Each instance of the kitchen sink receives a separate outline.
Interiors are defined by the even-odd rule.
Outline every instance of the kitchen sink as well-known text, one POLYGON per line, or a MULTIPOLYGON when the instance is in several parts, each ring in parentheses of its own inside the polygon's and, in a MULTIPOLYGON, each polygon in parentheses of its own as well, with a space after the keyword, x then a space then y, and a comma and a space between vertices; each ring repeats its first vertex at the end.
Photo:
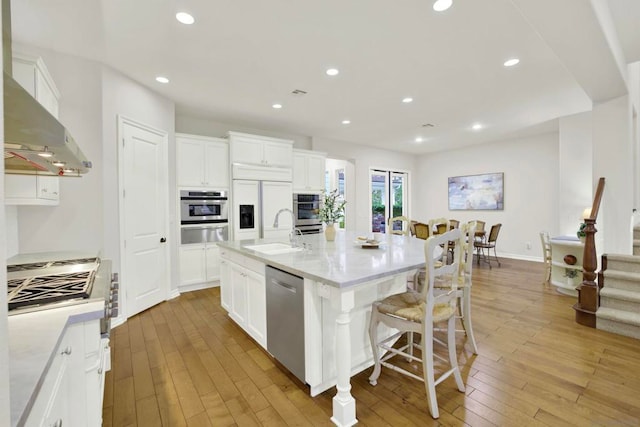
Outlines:
POLYGON ((250 245, 244 246, 245 249, 249 249, 258 252, 268 255, 284 254, 285 253, 298 252, 304 249, 300 247, 293 247, 289 244, 281 243, 267 243, 269 244, 250 245))

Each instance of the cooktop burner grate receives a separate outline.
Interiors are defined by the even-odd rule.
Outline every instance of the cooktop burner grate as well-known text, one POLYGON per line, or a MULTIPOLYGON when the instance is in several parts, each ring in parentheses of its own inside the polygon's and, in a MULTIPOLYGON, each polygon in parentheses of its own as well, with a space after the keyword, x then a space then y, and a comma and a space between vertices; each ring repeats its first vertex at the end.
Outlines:
POLYGON ((7 265, 7 272, 9 273, 19 271, 37 270, 51 267, 73 265, 95 263, 99 258, 79 258, 78 259, 62 260, 21 264, 7 265))
POLYGON ((14 279, 8 281, 8 305, 9 310, 26 306, 46 304, 63 300, 79 298, 88 298, 91 292, 93 280, 94 271, 82 271, 84 272, 56 274, 30 277, 26 279, 14 279))

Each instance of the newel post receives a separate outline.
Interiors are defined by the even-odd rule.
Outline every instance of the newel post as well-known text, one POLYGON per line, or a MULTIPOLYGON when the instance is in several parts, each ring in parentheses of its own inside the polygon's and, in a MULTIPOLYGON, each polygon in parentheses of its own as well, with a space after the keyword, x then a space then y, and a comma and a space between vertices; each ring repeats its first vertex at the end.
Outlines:
POLYGON ((585 232, 585 244, 583 256, 583 280, 577 288, 578 292, 578 302, 574 305, 576 322, 582 325, 596 328, 596 312, 599 306, 599 289, 596 281, 597 257, 595 243, 595 234, 597 230, 595 227, 595 219, 591 218, 584 218, 586 226, 583 231, 585 232))

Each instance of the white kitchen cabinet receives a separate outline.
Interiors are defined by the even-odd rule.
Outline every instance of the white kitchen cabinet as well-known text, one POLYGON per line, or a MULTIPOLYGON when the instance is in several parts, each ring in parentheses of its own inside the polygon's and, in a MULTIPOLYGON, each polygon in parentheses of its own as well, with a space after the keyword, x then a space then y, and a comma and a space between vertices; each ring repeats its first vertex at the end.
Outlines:
POLYGON ((59 205, 59 177, 40 175, 21 175, 7 174, 5 177, 5 205, 59 205))
MULTIPOLYGON (((44 63, 40 57, 31 56, 13 51, 13 76, 15 80, 55 117, 58 118, 58 106, 59 92, 44 63)), ((55 176, 35 175, 5 175, 5 205, 59 205, 59 178, 55 176)))
POLYGON ((42 58, 14 51, 12 64, 13 68, 13 78, 45 108, 55 117, 58 118, 59 106, 58 101, 61 96, 42 58))
POLYGON ((293 141, 235 132, 229 132, 230 153, 231 163, 250 164, 274 167, 291 168, 293 161, 293 141))
POLYGON ((214 243, 201 244, 187 245, 180 246, 179 253, 180 277, 180 286, 200 284, 214 281, 220 279, 220 259, 218 246, 214 243))
POLYGON ((224 139, 182 134, 176 134, 177 156, 177 181, 179 187, 203 187, 219 189, 225 189, 229 187, 229 154, 228 143, 224 139))
POLYGON ((69 325, 55 351, 51 364, 35 399, 24 426, 98 426, 102 424, 102 398, 104 389, 103 370, 105 354, 100 335, 99 318, 89 321, 69 325))
POLYGON ((236 253, 223 250, 221 254, 223 271, 221 275, 221 305, 229 312, 229 316, 257 342, 266 349, 266 301, 265 278, 265 268, 264 264, 236 253))
POLYGON ((305 150, 293 150, 293 191, 296 193, 323 193, 325 186, 325 175, 326 153, 317 152, 305 150))
POLYGON ((247 302, 247 322, 246 329, 253 338, 264 347, 266 347, 266 301, 265 276, 249 270, 245 270, 245 275, 247 302))

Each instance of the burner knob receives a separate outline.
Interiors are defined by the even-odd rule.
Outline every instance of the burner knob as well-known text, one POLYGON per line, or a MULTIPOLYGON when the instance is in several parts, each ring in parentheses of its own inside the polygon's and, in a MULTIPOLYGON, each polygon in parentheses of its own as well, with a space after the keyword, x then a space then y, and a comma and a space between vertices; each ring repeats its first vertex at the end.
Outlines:
POLYGON ((110 311, 109 317, 112 318, 114 318, 118 316, 118 309, 116 306, 115 308, 111 308, 110 311))
POLYGON ((113 290, 110 295, 109 300, 110 303, 119 301, 118 300, 118 294, 117 290, 113 290))

